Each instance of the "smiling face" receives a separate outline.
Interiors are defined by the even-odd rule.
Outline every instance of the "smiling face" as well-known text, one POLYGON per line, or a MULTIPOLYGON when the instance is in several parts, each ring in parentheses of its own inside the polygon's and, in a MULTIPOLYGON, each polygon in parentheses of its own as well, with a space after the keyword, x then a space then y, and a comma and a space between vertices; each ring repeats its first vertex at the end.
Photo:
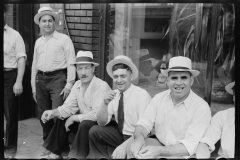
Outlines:
POLYGON ((45 34, 49 35, 53 33, 55 29, 55 21, 51 15, 42 15, 44 16, 40 17, 39 26, 42 32, 45 34))
POLYGON ((132 75, 130 70, 119 68, 120 69, 115 69, 117 70, 113 71, 113 80, 115 84, 116 84, 119 91, 122 92, 126 91, 131 85, 131 79, 132 75))
POLYGON ((77 64, 76 67, 77 72, 78 76, 80 79, 82 83, 82 84, 86 84, 90 83, 94 75, 95 66, 92 66, 92 64, 77 64))
POLYGON ((190 89, 194 81, 194 79, 189 72, 179 72, 171 71, 168 76, 167 83, 168 86, 171 92, 171 96, 174 103, 176 104, 181 102, 185 100, 188 96, 190 92, 190 89))

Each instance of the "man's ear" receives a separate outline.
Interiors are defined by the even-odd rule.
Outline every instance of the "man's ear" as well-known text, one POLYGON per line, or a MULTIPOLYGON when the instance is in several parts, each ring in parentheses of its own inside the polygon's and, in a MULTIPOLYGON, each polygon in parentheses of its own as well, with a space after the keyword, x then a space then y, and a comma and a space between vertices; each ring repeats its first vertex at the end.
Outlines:
POLYGON ((131 75, 131 81, 133 81, 133 76, 131 72, 130 77, 131 75))
POLYGON ((193 85, 194 81, 194 77, 193 76, 189 77, 191 78, 191 87, 193 85))

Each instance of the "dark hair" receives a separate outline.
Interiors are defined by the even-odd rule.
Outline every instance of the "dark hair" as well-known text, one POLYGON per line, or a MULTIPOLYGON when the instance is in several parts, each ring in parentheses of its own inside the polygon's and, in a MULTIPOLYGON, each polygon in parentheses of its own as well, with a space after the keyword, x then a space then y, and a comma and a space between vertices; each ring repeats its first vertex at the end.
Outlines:
MULTIPOLYGON (((54 16, 50 15, 48 15, 52 17, 54 21, 55 21, 55 20, 54 16)), ((42 17, 42 15, 39 19, 39 23, 40 21, 42 17)), ((46 13, 46 15, 47 15, 47 14, 46 13)), ((43 14, 43 16, 44 16, 44 15, 43 14)))
POLYGON ((4 4, 4 12, 7 12, 9 8, 8 4, 4 4))
POLYGON ((127 69, 128 72, 129 70, 132 74, 132 71, 130 67, 125 64, 121 63, 117 64, 116 64, 112 67, 112 71, 114 71, 118 69, 127 69))

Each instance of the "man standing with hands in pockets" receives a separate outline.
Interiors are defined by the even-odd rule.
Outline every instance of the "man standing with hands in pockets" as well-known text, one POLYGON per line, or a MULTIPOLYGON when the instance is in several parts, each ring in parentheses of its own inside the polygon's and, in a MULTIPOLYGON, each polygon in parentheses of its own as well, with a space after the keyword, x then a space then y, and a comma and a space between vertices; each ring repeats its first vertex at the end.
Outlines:
MULTIPOLYGON (((70 65, 75 62, 75 53, 73 44, 71 40, 67 35, 60 33, 55 30, 55 25, 59 20, 59 15, 55 13, 51 7, 41 7, 38 11, 34 18, 34 22, 39 26, 41 31, 43 35, 38 39, 35 44, 34 51, 32 67, 31 82, 33 97, 37 104, 40 116, 46 110, 57 108, 57 107, 62 105, 64 101, 68 96, 73 85, 75 81, 75 67, 70 65)), ((49 134, 54 124, 53 119, 45 123, 40 122, 43 128, 43 140, 45 141, 49 134)))

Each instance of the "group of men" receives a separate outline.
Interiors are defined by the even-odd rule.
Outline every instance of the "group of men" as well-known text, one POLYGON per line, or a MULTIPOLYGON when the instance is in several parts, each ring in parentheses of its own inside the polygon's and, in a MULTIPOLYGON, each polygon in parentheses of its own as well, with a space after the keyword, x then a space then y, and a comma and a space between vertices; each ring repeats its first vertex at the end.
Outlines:
MULTIPOLYGON (((196 154, 198 158, 210 156, 210 151, 214 150, 214 145, 220 138, 227 146, 222 147, 220 156, 232 158, 234 154, 234 141, 226 142, 229 134, 234 138, 236 132, 232 132, 235 128, 235 110, 231 108, 231 112, 216 114, 217 118, 212 118, 211 124, 211 113, 209 105, 201 98, 191 90, 195 78, 200 72, 192 69, 192 61, 186 57, 174 57, 170 59, 168 69, 161 70, 162 74, 167 77, 167 85, 169 89, 158 94, 151 98, 148 92, 132 83, 139 75, 138 69, 129 57, 122 55, 117 56, 107 64, 106 69, 108 74, 116 85, 117 89, 112 90, 106 82, 98 78, 94 74, 95 69, 99 64, 93 61, 93 54, 89 51, 79 51, 76 57, 71 39, 67 36, 56 31, 54 25, 60 19, 51 7, 41 7, 34 18, 34 22, 38 24, 43 34, 35 43, 32 67, 32 77, 31 81, 33 97, 37 104, 41 116, 40 121, 43 128, 43 144, 50 159, 62 158, 63 153, 67 153, 69 158, 93 159, 106 158, 140 158, 183 157, 190 157, 196 154), (226 124, 221 123, 220 118, 231 121, 225 125, 232 125, 225 130, 220 129, 226 124), (75 136, 70 145, 68 137, 71 131, 75 136), (79 79, 75 82, 75 71, 79 79), (217 127, 219 127, 218 133, 214 136, 217 127)), ((5 145, 5 154, 13 157, 17 150, 17 109, 14 98, 22 92, 22 80, 26 58, 24 43, 19 33, 4 24, 4 109, 7 123, 5 145)), ((231 82, 227 87, 228 92, 235 95, 232 91, 233 86, 231 82)), ((4 18, 8 8, 4 5, 4 18)))

